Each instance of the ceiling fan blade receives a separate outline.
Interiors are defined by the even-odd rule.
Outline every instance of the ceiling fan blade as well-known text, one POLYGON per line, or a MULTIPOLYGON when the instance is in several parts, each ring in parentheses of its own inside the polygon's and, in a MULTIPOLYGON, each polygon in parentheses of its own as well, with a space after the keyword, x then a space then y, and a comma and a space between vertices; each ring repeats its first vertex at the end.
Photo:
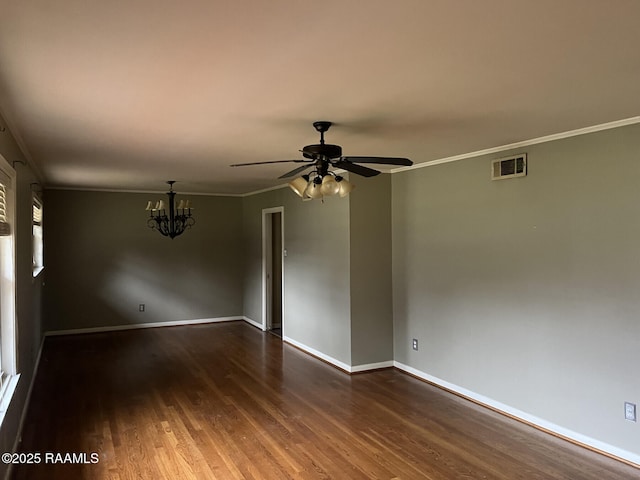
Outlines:
POLYGON ((378 175, 380 172, 376 170, 366 167, 352 163, 343 158, 332 164, 336 168, 341 168, 350 172, 366 177, 372 177, 378 175))
POLYGON ((307 162, 309 161, 305 160, 299 159, 301 160, 286 160, 272 161, 254 162, 235 164, 229 165, 232 167, 244 166, 253 165, 269 164, 282 163, 289 163, 293 162, 298 163, 307 162))
POLYGON ((342 161, 343 160, 356 163, 366 163, 381 164, 396 165, 409 166, 414 165, 412 161, 406 158, 388 157, 367 157, 363 156, 359 157, 349 156, 351 157, 342 157, 342 161))
POLYGON ((313 164, 315 163, 308 163, 308 164, 300 166, 278 177, 278 179, 288 178, 289 177, 294 176, 299 173, 315 165, 313 164))

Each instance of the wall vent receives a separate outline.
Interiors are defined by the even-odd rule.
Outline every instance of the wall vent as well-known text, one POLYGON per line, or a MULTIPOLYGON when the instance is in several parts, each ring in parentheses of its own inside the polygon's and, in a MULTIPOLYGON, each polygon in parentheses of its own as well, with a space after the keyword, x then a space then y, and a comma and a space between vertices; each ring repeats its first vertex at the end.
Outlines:
POLYGON ((510 157, 493 160, 491 167, 492 180, 506 179, 509 178, 522 177, 527 175, 527 157, 525 153, 510 157))

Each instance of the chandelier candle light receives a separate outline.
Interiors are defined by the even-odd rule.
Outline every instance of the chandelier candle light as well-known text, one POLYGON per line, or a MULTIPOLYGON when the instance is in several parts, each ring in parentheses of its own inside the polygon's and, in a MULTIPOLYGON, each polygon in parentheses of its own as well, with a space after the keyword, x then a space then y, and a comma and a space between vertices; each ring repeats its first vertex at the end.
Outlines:
POLYGON ((192 209, 190 200, 181 200, 176 207, 175 202, 175 197, 176 193, 173 190, 173 185, 176 181, 166 181, 170 186, 170 190, 167 194, 169 198, 167 207, 164 200, 160 200, 156 202, 148 201, 145 211, 150 211, 150 215, 147 221, 149 228, 154 229, 164 236, 168 236, 172 239, 182 234, 186 229, 191 227, 195 224, 195 220, 192 215, 192 209))

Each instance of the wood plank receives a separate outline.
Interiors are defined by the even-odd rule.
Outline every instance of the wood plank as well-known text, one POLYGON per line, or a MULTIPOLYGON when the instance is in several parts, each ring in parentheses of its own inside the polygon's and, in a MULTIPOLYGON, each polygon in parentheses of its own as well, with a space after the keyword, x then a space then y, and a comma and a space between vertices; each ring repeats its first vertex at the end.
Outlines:
POLYGON ((15 466, 12 479, 198 479, 458 479, 537 479, 626 480, 640 477, 640 470, 564 441, 444 391, 393 369, 350 376, 242 322, 139 330, 47 338, 20 446, 21 452, 100 453, 98 464, 74 465, 48 464, 15 466))

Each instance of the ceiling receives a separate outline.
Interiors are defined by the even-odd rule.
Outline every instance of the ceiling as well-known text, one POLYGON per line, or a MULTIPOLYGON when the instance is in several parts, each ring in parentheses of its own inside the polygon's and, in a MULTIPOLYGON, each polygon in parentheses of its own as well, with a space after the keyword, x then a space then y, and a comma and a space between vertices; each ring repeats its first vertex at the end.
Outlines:
POLYGON ((0 111, 28 159, 50 187, 163 191, 165 180, 177 179, 176 190, 185 192, 241 194, 281 184, 277 177, 298 165, 286 164, 231 168, 232 163, 302 158, 299 149, 320 139, 311 122, 319 119, 335 122, 325 140, 342 145, 345 155, 403 156, 420 163, 640 115, 640 3, 636 0, 502 0, 311 1, 307 0, 208 0, 14 1, 0 0, 0 111))

